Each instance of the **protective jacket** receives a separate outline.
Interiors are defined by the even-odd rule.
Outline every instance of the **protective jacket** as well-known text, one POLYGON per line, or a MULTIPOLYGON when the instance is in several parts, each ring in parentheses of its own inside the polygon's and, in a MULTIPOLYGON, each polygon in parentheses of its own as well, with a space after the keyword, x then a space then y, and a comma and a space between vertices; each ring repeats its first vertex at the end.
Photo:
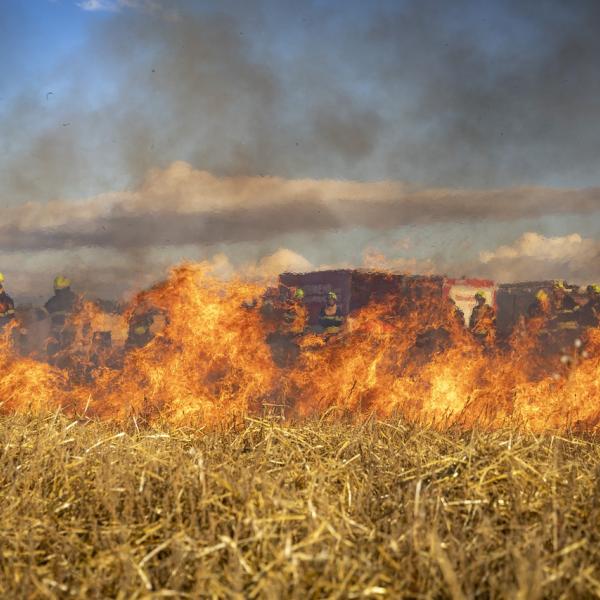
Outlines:
POLYGON ((154 315, 150 312, 138 315, 135 315, 131 320, 129 324, 128 337, 126 341, 126 346, 132 348, 140 348, 144 346, 153 339, 154 335, 151 328, 154 323, 154 315))
POLYGON ((582 326, 589 327, 597 327, 600 323, 600 299, 592 298, 579 310, 579 322, 582 326))
POLYGON ((482 304, 474 307, 470 317, 469 328, 475 336, 488 342, 493 342, 495 336, 496 320, 496 315, 494 309, 487 304, 482 304))
POLYGON ((14 308, 14 303, 11 297, 3 289, 0 293, 0 326, 5 324, 11 320, 14 316, 15 311, 14 308))
POLYGON ((283 330, 288 333, 293 334, 301 334, 305 330, 308 314, 306 307, 300 300, 289 300, 286 304, 283 316, 283 330))
POLYGON ((68 315, 74 311, 79 297, 69 288, 55 290, 54 296, 49 299, 44 306, 44 307, 50 316, 53 329, 59 329, 64 326, 68 315))
POLYGON ((326 329, 334 328, 338 328, 343 325, 344 319, 341 309, 337 303, 336 304, 324 306, 321 310, 319 320, 320 325, 326 329))
POLYGON ((550 330, 577 330, 579 326, 579 306, 570 295, 565 295, 563 299, 554 308, 554 313, 550 325, 550 330))

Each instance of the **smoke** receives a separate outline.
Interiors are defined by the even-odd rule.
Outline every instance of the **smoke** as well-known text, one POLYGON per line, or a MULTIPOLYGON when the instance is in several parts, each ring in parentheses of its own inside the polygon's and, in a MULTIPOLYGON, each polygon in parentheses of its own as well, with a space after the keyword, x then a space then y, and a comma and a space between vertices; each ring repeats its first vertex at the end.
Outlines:
POLYGON ((353 108, 349 102, 342 101, 340 105, 332 105, 318 110, 314 116, 314 136, 318 146, 348 160, 357 160, 370 155, 375 149, 382 127, 382 118, 373 110, 353 108))
POLYGON ((6 284, 10 294, 17 298, 20 304, 27 303, 42 304, 51 293, 54 276, 60 272, 72 279, 74 288, 91 296, 114 300, 126 298, 166 277, 172 267, 183 259, 194 262, 203 262, 209 267, 213 276, 224 280, 237 277, 266 284, 274 284, 279 274, 286 271, 303 272, 312 270, 316 267, 303 256, 287 248, 279 248, 272 253, 265 254, 256 260, 241 257, 236 260, 224 252, 204 253, 193 247, 180 248, 176 258, 160 249, 149 249, 139 256, 139 261, 136 265, 128 255, 113 249, 81 249, 78 253, 56 250, 46 250, 30 252, 0 252, 0 263, 6 276, 6 284))
MULTIPOLYGON (((0 170, 0 196, 4 204, 83 196, 138 183, 149 169, 182 160, 220 175, 265 174, 291 178, 397 179, 445 187, 525 185, 533 181, 597 182, 596 141, 600 133, 600 75, 597 66, 600 56, 600 5, 592 0, 564 3, 558 0, 541 0, 534 9, 527 3, 425 0, 412 3, 348 3, 343 13, 322 5, 272 1, 207 3, 106 0, 80 3, 91 15, 111 8, 91 26, 85 42, 56 65, 46 67, 37 78, 9 78, 2 86, 9 88, 0 133, 9 150, 0 170)), ((4 57, 23 56, 25 41, 10 32, 2 42, 4 57)), ((24 61, 11 58, 10 75, 24 61)))
MULTIPOLYGON (((308 236, 323 248, 308 254, 311 264, 337 260, 327 250, 326 235, 363 229, 378 233, 436 223, 488 223, 508 230, 516 220, 573 215, 595 218, 600 207, 596 141, 600 138, 600 35, 600 5, 593 1, 540 0, 534 7, 518 1, 426 0, 411 3, 347 1, 343 12, 328 4, 265 0, 250 3, 228 0, 221 3, 149 0, 82 0, 78 5, 92 21, 83 42, 60 59, 33 68, 26 59, 30 35, 19 35, 23 9, 16 9, 0 21, 0 65, 6 76, 0 84, 0 133, 5 151, 0 166, 0 256, 4 271, 10 263, 20 289, 33 289, 32 277, 69 268, 101 293, 146 284, 166 269, 172 257, 206 258, 223 251, 223 245, 254 245, 254 262, 286 243, 282 236, 308 236)), ((514 259, 497 256, 484 263, 474 261, 463 267, 489 273, 521 273, 514 259)), ((457 267, 432 259, 395 259, 408 270, 457 267)), ((527 259, 544 273, 555 271, 547 259, 527 259)), ((584 267, 566 266, 583 277, 584 267)))
POLYGON ((0 252, 0 262, 7 277, 9 291, 17 296, 21 302, 30 301, 40 303, 50 291, 54 275, 61 270, 74 280, 76 288, 92 295, 114 299, 124 297, 165 277, 173 264, 183 259, 208 262, 214 275, 224 279, 237 276, 266 283, 274 283, 279 274, 286 271, 301 272, 316 270, 362 267, 372 269, 414 274, 438 274, 459 277, 466 275, 489 278, 498 282, 557 279, 562 278, 581 284, 600 281, 600 240, 574 233, 564 236, 548 237, 535 232, 527 232, 509 244, 483 251, 477 256, 465 255, 462 261, 453 261, 442 255, 425 258, 410 256, 404 240, 395 248, 371 246, 364 249, 361 259, 357 264, 342 260, 332 263, 313 263, 299 253, 283 247, 252 260, 247 257, 220 252, 209 254, 197 246, 177 247, 171 253, 162 248, 149 247, 139 253, 137 263, 132 259, 132 255, 114 249, 81 248, 76 253, 69 250, 47 250, 16 252, 0 252), (394 250, 406 256, 395 255, 394 250))
MULTIPOLYGON (((597 152, 600 106, 594 101, 600 92, 600 38, 597 33, 600 22, 600 4, 592 0, 579 0, 567 3, 557 0, 544 0, 534 3, 505 0, 501 2, 466 0, 455 2, 425 0, 385 11, 369 24, 365 39, 376 45, 384 58, 376 76, 380 84, 384 82, 390 98, 399 97, 408 88, 411 95, 400 118, 417 124, 407 138, 395 140, 395 150, 389 152, 390 163, 412 172, 412 178, 432 182, 460 181, 462 185, 496 184, 503 181, 524 182, 556 178, 571 182, 592 177, 597 152)), ((355 40, 353 46, 357 53, 365 50, 365 46, 355 40)))
POLYGON ((259 146, 266 150, 268 142, 264 137, 270 126, 270 118, 278 92, 274 75, 269 67, 253 59, 250 42, 240 35, 237 20, 225 14, 203 14, 131 9, 98 21, 90 30, 85 46, 45 76, 50 83, 43 91, 24 88, 16 95, 0 128, 2 138, 10 141, 10 151, 0 173, 0 196, 8 203, 87 195, 92 191, 137 184, 148 169, 182 157, 207 167, 237 171, 241 154, 253 155, 259 146))
POLYGON ((30 203, 7 209, 0 227, 0 250, 76 249, 83 247, 113 248, 135 253, 149 247, 195 245, 207 247, 217 244, 247 242, 257 243, 287 234, 344 231, 359 227, 377 230, 391 230, 401 226, 460 221, 506 221, 551 215, 582 214, 593 216, 600 210, 600 189, 515 188, 480 190, 451 190, 440 188, 415 188, 399 182, 366 182, 323 180, 290 180, 272 177, 218 177, 208 172, 195 170, 188 163, 178 162, 163 170, 152 169, 137 190, 120 193, 106 194, 77 202, 30 203))

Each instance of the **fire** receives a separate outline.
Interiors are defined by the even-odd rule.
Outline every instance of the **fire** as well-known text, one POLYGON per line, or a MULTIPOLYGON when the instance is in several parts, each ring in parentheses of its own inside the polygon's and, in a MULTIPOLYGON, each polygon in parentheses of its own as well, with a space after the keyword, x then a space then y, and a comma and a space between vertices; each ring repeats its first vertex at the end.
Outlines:
POLYGON ((120 370, 102 369, 92 386, 93 408, 98 415, 123 418, 129 413, 135 413, 151 418, 159 415, 176 423, 191 422, 214 424, 257 410, 264 396, 274 385, 275 369, 263 334, 259 314, 241 308, 244 299, 260 291, 253 285, 237 282, 224 285, 209 277, 205 267, 188 265, 174 270, 171 279, 147 292, 138 295, 133 304, 151 306, 169 315, 164 327, 146 346, 126 353, 120 370))
POLYGON ((504 348, 487 349, 470 336, 449 304, 428 300, 418 303, 391 298, 369 305, 350 317, 343 333, 327 337, 310 333, 296 338, 296 353, 284 365, 275 360, 269 339, 274 327, 248 299, 262 296, 262 287, 239 280, 223 283, 212 276, 208 266, 187 264, 175 268, 167 280, 137 295, 121 314, 109 315, 92 303, 84 303, 69 320, 70 344, 48 363, 18 354, 15 342, 16 325, 5 330, 0 341, 0 389, 3 412, 45 412, 61 408, 69 413, 117 420, 156 421, 214 427, 230 423, 249 415, 261 414, 266 406, 278 406, 288 417, 299 419, 311 416, 358 417, 374 413, 383 419, 396 415, 437 427, 498 427, 511 424, 536 430, 569 428, 596 429, 600 420, 596 400, 600 391, 600 330, 590 330, 585 341, 588 357, 565 366, 540 352, 538 337, 541 321, 521 322, 504 348), (131 322, 139 315, 152 314, 151 339, 139 348, 126 345, 131 322))
POLYGON ((0 409, 4 412, 13 412, 42 413, 53 410, 65 405, 66 398, 61 393, 67 386, 67 379, 64 373, 55 369, 44 363, 28 358, 22 358, 15 353, 12 344, 11 334, 16 327, 8 327, 0 337, 0 409))

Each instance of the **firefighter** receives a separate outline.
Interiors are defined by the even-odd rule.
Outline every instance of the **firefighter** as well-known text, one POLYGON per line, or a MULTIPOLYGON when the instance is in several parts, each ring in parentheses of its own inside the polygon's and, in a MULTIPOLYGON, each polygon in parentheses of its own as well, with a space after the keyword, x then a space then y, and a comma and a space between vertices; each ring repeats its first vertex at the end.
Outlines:
POLYGON ((529 318, 535 318, 548 317, 550 313, 550 299, 547 292, 543 289, 541 289, 536 293, 534 302, 528 307, 527 313, 529 318))
POLYGON ((485 293, 479 290, 475 295, 476 305, 473 309, 469 322, 469 329, 478 341, 480 341, 485 347, 489 347, 494 343, 496 331, 496 317, 495 310, 486 301, 485 293))
POLYGON ((279 291, 279 298, 273 305, 272 323, 275 328, 267 334, 266 339, 270 347, 273 360, 278 366, 286 368, 292 365, 300 354, 299 337, 305 332, 308 314, 304 301, 304 291, 300 289, 289 289, 282 287, 279 291))
POLYGON ((564 353, 571 349, 573 343, 580 338, 581 331, 579 307, 562 280, 557 280, 553 284, 546 303, 543 308, 545 312, 541 315, 542 319, 534 319, 533 324, 538 340, 540 354, 546 356, 552 356, 559 352, 564 353))
POLYGON ((304 292, 301 288, 297 288, 294 292, 291 298, 285 304, 283 316, 283 328, 285 332, 294 335, 299 335, 303 333, 306 327, 307 318, 308 316, 306 307, 304 304, 304 292))
POLYGON ((59 274, 54 280, 54 295, 45 303, 44 308, 50 317, 51 327, 51 336, 47 348, 48 355, 52 356, 62 349, 68 346, 72 340, 72 332, 67 326, 67 319, 69 315, 75 311, 78 305, 79 298, 71 289, 71 280, 59 274))
POLYGON ((4 275, 0 272, 0 330, 8 323, 13 319, 15 314, 14 303, 12 299, 6 292, 4 288, 4 275))
POLYGON ((337 301, 337 296, 335 292, 331 291, 327 294, 326 303, 321 310, 319 319, 319 323, 323 328, 326 333, 335 333, 339 332, 344 322, 344 318, 342 314, 341 309, 337 301))
POLYGON ((582 326, 589 327, 597 327, 600 323, 600 285, 595 284, 587 286, 587 293, 588 299, 585 305, 581 308, 579 316, 579 321, 582 326))
POLYGON ((151 328, 154 323, 154 315, 152 311, 142 311, 133 314, 129 321, 128 336, 126 342, 126 348, 140 348, 144 346, 153 339, 154 335, 151 328))
POLYGON ((447 311, 447 319, 450 324, 454 325, 460 329, 464 329, 465 325, 465 317, 464 313, 452 298, 448 298, 446 303, 447 311))
POLYGON ((561 347, 552 329, 552 324, 554 313, 551 295, 551 290, 542 288, 536 292, 534 301, 528 306, 526 314, 519 319, 511 336, 511 345, 518 346, 522 349, 529 346, 531 363, 527 367, 532 374, 540 372, 547 368, 545 364, 546 359, 555 355, 557 349, 561 347))
POLYGON ((579 327, 579 306, 570 294, 562 280, 558 280, 553 283, 552 298, 552 314, 551 329, 557 331, 576 331, 579 327))
POLYGON ((67 278, 63 276, 57 276, 54 280, 54 295, 45 303, 44 308, 50 316, 51 320, 53 326, 61 327, 65 324, 67 316, 75 310, 78 299, 78 297, 71 289, 71 281, 67 278))

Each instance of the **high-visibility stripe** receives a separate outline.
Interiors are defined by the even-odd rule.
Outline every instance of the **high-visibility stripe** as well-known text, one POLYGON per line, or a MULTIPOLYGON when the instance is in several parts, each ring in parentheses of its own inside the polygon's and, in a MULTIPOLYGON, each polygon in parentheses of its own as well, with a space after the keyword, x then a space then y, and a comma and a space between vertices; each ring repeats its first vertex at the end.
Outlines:
POLYGON ((564 322, 560 322, 557 324, 557 328, 561 330, 574 330, 578 328, 578 323, 575 321, 566 321, 564 322))

